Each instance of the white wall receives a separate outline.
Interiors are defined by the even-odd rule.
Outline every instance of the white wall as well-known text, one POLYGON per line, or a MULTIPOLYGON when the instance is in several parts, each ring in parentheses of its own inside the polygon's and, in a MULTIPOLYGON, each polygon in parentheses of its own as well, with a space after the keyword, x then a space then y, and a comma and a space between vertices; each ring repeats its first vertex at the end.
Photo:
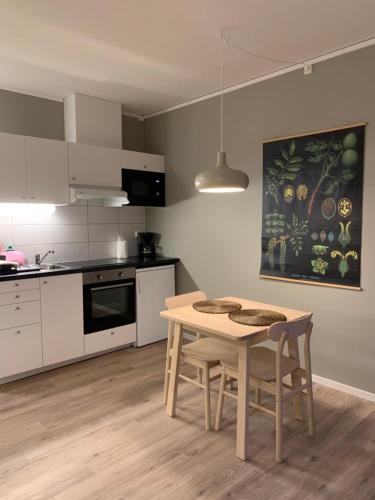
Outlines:
POLYGON ((26 257, 30 263, 34 263, 35 253, 44 253, 51 249, 55 252, 54 256, 49 256, 46 262, 63 262, 83 260, 90 260, 116 257, 116 244, 117 236, 120 235, 129 241, 129 255, 137 255, 137 249, 134 231, 146 231, 144 207, 127 207, 115 208, 103 207, 99 201, 82 202, 72 205, 56 207, 55 214, 37 218, 28 216, 6 217, 0 217, 0 241, 4 246, 8 243, 12 243, 16 249, 24 252, 26 257))

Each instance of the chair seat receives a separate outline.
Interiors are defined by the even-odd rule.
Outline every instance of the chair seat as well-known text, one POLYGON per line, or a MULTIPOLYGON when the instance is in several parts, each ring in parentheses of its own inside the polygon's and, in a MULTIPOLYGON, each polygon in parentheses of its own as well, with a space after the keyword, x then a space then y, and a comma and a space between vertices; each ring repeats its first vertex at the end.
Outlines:
MULTIPOLYGON (((254 347, 250 349, 250 376, 257 379, 267 381, 272 381, 276 380, 276 352, 266 347, 254 347)), ((296 369, 299 365, 298 361, 292 359, 286 356, 282 356, 282 375, 283 377, 289 374, 296 369)), ((238 370, 238 355, 233 356, 228 356, 222 359, 221 363, 225 367, 227 367, 233 370, 238 370)))
POLYGON ((202 361, 209 362, 215 362, 219 363, 221 359, 229 357, 235 357, 237 354, 237 348, 227 342, 218 340, 211 338, 204 338, 182 346, 182 354, 184 354, 202 361))

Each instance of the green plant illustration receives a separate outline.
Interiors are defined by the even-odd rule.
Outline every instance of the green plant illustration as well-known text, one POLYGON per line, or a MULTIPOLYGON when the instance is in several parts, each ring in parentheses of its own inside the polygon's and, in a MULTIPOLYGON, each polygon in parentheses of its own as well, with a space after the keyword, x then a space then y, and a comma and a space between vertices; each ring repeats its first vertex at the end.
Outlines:
POLYGON ((304 236, 308 233, 308 229, 309 221, 307 220, 299 220, 295 214, 292 214, 292 218, 291 222, 286 224, 287 229, 291 246, 297 258, 302 251, 304 236))
POLYGON ((309 198, 307 214, 311 216, 315 200, 320 192, 327 196, 331 195, 337 190, 340 185, 346 185, 349 181, 355 177, 356 173, 353 168, 358 160, 358 153, 353 149, 357 144, 357 138, 355 133, 351 132, 346 135, 342 141, 336 139, 333 133, 329 141, 317 139, 308 143, 305 147, 305 151, 309 153, 308 161, 321 169, 319 179, 309 198))
POLYGON ((340 257, 340 263, 339 261, 338 269, 340 273, 342 278, 344 278, 347 273, 350 269, 350 267, 348 261, 349 256, 355 260, 358 260, 358 255, 356 251, 349 251, 345 253, 345 254, 337 250, 335 250, 331 252, 331 258, 334 259, 337 257, 340 257))
POLYGON ((323 245, 313 245, 312 249, 312 253, 319 256, 324 255, 326 255, 329 248, 329 246, 323 245))
POLYGON ((271 269, 274 270, 276 265, 275 252, 279 245, 279 265, 281 272, 285 272, 286 261, 287 243, 288 236, 281 236, 280 239, 274 238, 276 237, 271 238, 268 242, 268 248, 267 255, 269 264, 271 269))
POLYGON ((277 208, 280 204, 279 197, 279 188, 287 181, 294 181, 297 177, 299 171, 301 170, 303 158, 296 156, 296 145, 294 140, 290 143, 288 153, 284 148, 280 148, 281 157, 273 160, 274 165, 267 168, 267 174, 265 177, 265 187, 266 185, 265 194, 273 197, 275 204, 277 208))
POLYGON ((344 249, 350 244, 351 240, 351 235, 349 229, 350 224, 351 226, 351 222, 350 220, 347 224, 340 222, 339 223, 341 229, 340 233, 338 237, 338 240, 343 247, 344 249))
POLYGON ((311 261, 311 262, 313 269, 312 269, 314 273, 325 275, 329 264, 328 263, 328 262, 319 257, 320 258, 311 261))

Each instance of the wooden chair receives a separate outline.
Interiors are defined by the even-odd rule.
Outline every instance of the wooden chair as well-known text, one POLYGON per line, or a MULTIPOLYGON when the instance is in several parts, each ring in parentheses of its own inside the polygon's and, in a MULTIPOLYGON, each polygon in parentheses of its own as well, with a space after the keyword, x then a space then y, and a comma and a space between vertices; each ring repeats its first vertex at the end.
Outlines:
MULTIPOLYGON (((304 393, 307 397, 308 423, 310 437, 315 435, 315 427, 313 409, 312 374, 311 369, 310 340, 313 325, 311 321, 312 314, 298 320, 275 323, 268 328, 268 336, 277 343, 277 352, 265 347, 252 347, 250 354, 250 383, 256 390, 255 403, 250 402, 250 407, 263 411, 276 417, 276 461, 280 463, 283 459, 283 440, 282 436, 283 402, 290 398, 301 398, 304 393), (305 334, 304 344, 305 370, 300 367, 298 355, 293 359, 282 354, 286 341, 296 342, 298 352, 297 338, 305 334), (276 412, 260 404, 260 390, 276 395, 276 412), (292 376, 292 386, 285 384, 282 379, 288 375, 292 376), (304 384, 294 384, 295 376, 300 382, 303 377, 307 382, 304 384)), ((237 395, 227 391, 225 387, 228 377, 238 380, 238 355, 221 360, 221 378, 215 426, 216 430, 220 430, 224 395, 237 399, 237 395)))
MULTIPOLYGON (((197 367, 197 379, 193 379, 181 374, 178 376, 182 379, 195 385, 204 390, 205 402, 205 426, 206 430, 211 430, 210 382, 220 377, 220 373, 210 377, 210 369, 220 366, 220 359, 227 356, 234 356, 235 352, 227 342, 222 341, 211 338, 202 338, 200 332, 193 332, 196 336, 197 340, 182 346, 181 361, 197 367)), ((185 306, 190 305, 197 301, 206 300, 207 296, 204 292, 198 291, 167 298, 165 302, 168 309, 172 309, 185 306)), ((168 389, 170 376, 171 358, 171 351, 173 347, 173 325, 169 324, 165 372, 164 393, 163 402, 167 405, 168 389)))

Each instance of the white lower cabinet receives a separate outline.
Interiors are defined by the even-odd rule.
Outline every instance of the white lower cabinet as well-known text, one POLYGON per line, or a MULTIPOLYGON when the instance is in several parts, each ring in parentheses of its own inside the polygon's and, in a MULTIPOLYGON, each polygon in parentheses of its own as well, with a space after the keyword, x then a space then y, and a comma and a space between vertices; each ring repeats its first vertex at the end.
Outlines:
POLYGON ((130 324, 103 331, 101 331, 85 335, 84 340, 85 355, 88 355, 118 347, 135 342, 136 340, 136 328, 135 324, 130 324))
POLYGON ((166 309, 165 302, 166 297, 175 296, 175 265, 141 269, 136 271, 137 289, 137 346, 142 346, 167 338, 167 321, 160 317, 160 312, 166 309))
POLYGON ((42 353, 41 328, 40 324, 29 325, 17 327, 0 331, 0 378, 11 376, 20 373, 36 369, 42 367, 42 353))
POLYGON ((63 275, 40 278, 41 296, 42 343, 43 347, 43 366, 54 364, 76 358, 84 355, 83 312, 82 274, 69 274, 63 275))

